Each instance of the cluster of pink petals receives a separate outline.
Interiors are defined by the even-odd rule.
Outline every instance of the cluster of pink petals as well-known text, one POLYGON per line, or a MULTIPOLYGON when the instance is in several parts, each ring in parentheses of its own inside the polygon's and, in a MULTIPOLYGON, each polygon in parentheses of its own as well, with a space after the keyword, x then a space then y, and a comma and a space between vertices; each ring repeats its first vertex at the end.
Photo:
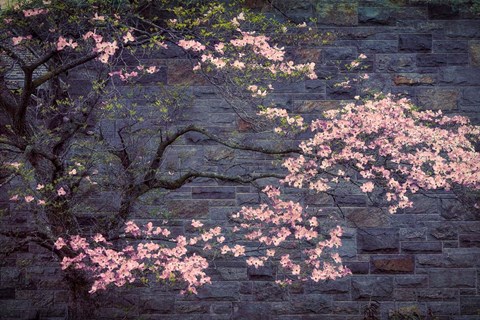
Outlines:
POLYGON ((299 144, 304 155, 294 158, 287 159, 283 165, 290 171, 284 182, 297 187, 307 186, 320 192, 329 189, 329 184, 337 182, 339 178, 349 181, 350 177, 337 174, 339 166, 357 171, 363 179, 368 180, 359 187, 364 192, 371 192, 377 184, 387 190, 386 200, 391 203, 388 210, 393 213, 399 209, 413 206, 408 196, 421 190, 450 189, 456 184, 480 190, 480 157, 472 142, 480 139, 480 128, 469 124, 468 118, 457 116, 452 117, 444 116, 441 111, 416 111, 408 99, 396 99, 392 96, 388 96, 361 103, 347 105, 343 110, 331 110, 324 113, 326 118, 313 121, 310 127, 314 137, 299 144))
MULTIPOLYGON (((101 234, 96 234, 89 240, 80 236, 71 236, 69 241, 59 237, 54 246, 58 251, 67 246, 74 252, 74 256, 64 257, 61 264, 63 269, 70 267, 84 271, 94 279, 90 293, 106 289, 109 284, 121 286, 134 281, 148 272, 156 274, 158 279, 165 280, 179 279, 185 282, 187 292, 197 293, 196 288, 210 282, 210 279, 205 272, 209 265, 206 259, 194 253, 190 255, 187 246, 201 246, 204 251, 218 250, 219 254, 239 257, 247 255, 246 245, 226 243, 221 227, 205 228, 203 223, 192 219, 191 226, 198 230, 198 234, 188 239, 184 235, 169 239, 170 231, 166 228, 156 227, 150 222, 141 228, 133 221, 125 222, 125 234, 142 241, 136 245, 128 245, 120 250, 115 250, 112 243, 108 242, 101 234), (152 236, 161 237, 159 241, 147 240, 152 236), (165 241, 170 244, 165 246, 165 241)), ((248 265, 258 268, 267 262, 280 260, 284 271, 301 280, 334 279, 349 274, 349 270, 343 267, 339 255, 331 251, 340 246, 342 229, 338 227, 330 231, 329 237, 325 240, 320 235, 320 227, 316 218, 306 214, 300 204, 290 201, 281 201, 279 189, 268 187, 263 190, 271 201, 271 205, 262 205, 258 208, 244 208, 232 217, 240 220, 240 228, 236 226, 232 232, 244 241, 259 243, 262 255, 247 257, 246 261, 248 265), (290 261, 288 254, 277 252, 276 248, 292 240, 297 242, 305 240, 316 245, 311 249, 304 249, 307 260, 294 262, 290 261)))
POLYGON ((117 41, 115 40, 110 42, 104 41, 102 36, 91 31, 90 31, 83 35, 83 39, 86 40, 90 38, 94 39, 95 43, 94 53, 95 52, 96 52, 100 53, 97 59, 103 63, 108 63, 109 57, 113 56, 118 48, 117 41))
POLYGON ((268 185, 264 190, 271 201, 271 205, 262 204, 259 208, 244 207, 236 214, 231 217, 243 221, 241 225, 245 240, 255 241, 265 248, 265 255, 247 258, 247 264, 256 267, 263 266, 265 262, 278 255, 282 269, 302 281, 309 280, 320 281, 318 275, 314 276, 313 272, 322 274, 321 279, 333 279, 350 274, 349 270, 342 265, 339 255, 331 251, 341 245, 342 228, 338 226, 330 231, 329 239, 323 240, 317 219, 304 212, 301 205, 292 201, 284 201, 280 199, 280 191, 268 185), (293 262, 288 254, 279 255, 275 248, 280 247, 283 243, 293 241, 298 243, 315 243, 315 248, 303 250, 307 258, 302 261, 293 262))
POLYGON ((263 35, 254 35, 254 32, 248 32, 240 31, 242 36, 242 37, 238 39, 233 39, 229 42, 235 47, 244 47, 248 45, 251 46, 253 51, 257 54, 264 57, 269 60, 274 61, 283 61, 285 52, 284 53, 284 48, 279 48, 276 46, 271 46, 268 42, 269 38, 263 35))
POLYGON ((225 59, 220 57, 216 57, 211 54, 203 54, 201 58, 201 61, 204 62, 208 62, 215 66, 218 69, 223 69, 227 64, 226 60, 225 59))
MULTIPOLYGON (((196 287, 210 282, 210 278, 204 273, 209 264, 206 259, 195 254, 187 255, 187 240, 183 235, 168 240, 175 245, 168 246, 159 244, 152 241, 139 243, 135 246, 129 245, 121 250, 112 249, 112 243, 108 242, 101 234, 97 234, 91 238, 91 244, 85 238, 78 236, 71 236, 69 241, 59 237, 54 246, 58 251, 67 246, 77 254, 73 257, 64 257, 62 261, 62 270, 70 267, 87 272, 93 277, 94 281, 91 288, 90 293, 106 289, 108 285, 112 284, 120 287, 128 283, 134 282, 138 277, 147 272, 154 272, 160 280, 171 280, 177 277, 186 282, 188 291, 196 293, 196 287)), ((142 231, 133 221, 126 222, 125 232, 135 237, 154 235, 161 235, 166 237, 171 233, 167 230, 159 227, 155 228, 150 222, 142 231)))
POLYGON ((48 13, 48 9, 45 9, 37 8, 35 9, 23 10, 23 13, 25 17, 29 17, 48 13))
POLYGON ((266 118, 271 120, 282 119, 285 125, 275 128, 274 131, 278 133, 284 132, 286 128, 298 129, 302 129, 304 126, 304 121, 301 116, 297 116, 291 117, 285 109, 268 107, 258 113, 258 114, 266 117, 266 118))
POLYGON ((124 44, 125 43, 131 42, 135 41, 135 37, 132 35, 131 31, 128 31, 123 37, 124 44))
POLYGON ((57 44, 56 46, 58 51, 60 51, 64 49, 66 47, 70 47, 73 49, 74 49, 79 45, 71 39, 68 40, 61 36, 60 36, 57 42, 57 44))
POLYGON ((127 72, 123 70, 117 70, 119 71, 115 71, 109 72, 109 76, 113 77, 113 76, 117 75, 122 81, 128 81, 128 79, 137 77, 138 76, 138 72, 136 71, 127 72))
MULTIPOLYGON (((240 34, 239 38, 231 39, 228 43, 220 42, 214 45, 214 50, 206 52, 202 55, 201 60, 192 70, 200 70, 202 65, 207 63, 218 69, 223 69, 226 67, 230 67, 236 70, 242 70, 247 68, 253 70, 264 70, 274 75, 278 73, 282 73, 286 75, 300 74, 305 75, 311 79, 316 79, 315 67, 315 63, 296 64, 292 61, 284 62, 285 53, 284 48, 280 48, 269 44, 269 38, 264 35, 255 35, 254 32, 247 32, 237 29, 240 34), (235 54, 235 56, 228 56, 227 51, 235 54), (253 54, 257 59, 249 58, 253 54), (262 59, 266 61, 259 62, 262 59)), ((186 50, 199 51, 205 51, 206 47, 199 42, 194 40, 179 40, 178 45, 186 50)), ((262 97, 266 95, 266 90, 259 93, 255 93, 255 96, 262 97)))
POLYGON ((24 36, 12 37, 12 41, 14 46, 18 45, 19 44, 24 40, 28 40, 32 39, 32 36, 30 35, 26 35, 28 36, 24 36))
POLYGON ((199 42, 195 40, 187 40, 181 39, 177 44, 181 47, 186 50, 199 51, 203 51, 207 48, 204 45, 199 42))

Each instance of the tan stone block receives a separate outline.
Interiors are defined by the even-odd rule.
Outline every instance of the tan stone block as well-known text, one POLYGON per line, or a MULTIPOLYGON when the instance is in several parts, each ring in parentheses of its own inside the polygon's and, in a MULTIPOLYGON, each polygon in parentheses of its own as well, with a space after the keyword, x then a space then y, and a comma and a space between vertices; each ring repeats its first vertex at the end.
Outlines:
POLYGON ((393 77, 393 81, 395 85, 400 86, 404 85, 408 86, 423 85, 430 85, 436 83, 433 75, 410 74, 398 74, 393 77))
POLYGON ((200 75, 195 73, 192 69, 193 67, 191 61, 186 59, 180 59, 178 60, 172 60, 167 62, 167 83, 170 85, 207 85, 208 81, 200 75))
POLYGON ((428 89, 418 94, 418 99, 419 103, 424 109, 435 110, 452 110, 457 109, 457 105, 459 97, 459 93, 455 90, 445 89, 428 89))
POLYGON ((471 61, 470 62, 472 66, 476 66, 479 67, 480 65, 480 41, 476 40, 472 41, 470 41, 469 46, 469 52, 471 61))

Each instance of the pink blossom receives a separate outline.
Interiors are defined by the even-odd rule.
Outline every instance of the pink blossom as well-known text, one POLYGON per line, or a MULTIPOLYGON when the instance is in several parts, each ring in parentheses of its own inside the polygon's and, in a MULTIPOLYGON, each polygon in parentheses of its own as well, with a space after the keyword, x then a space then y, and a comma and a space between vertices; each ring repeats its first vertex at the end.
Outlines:
POLYGON ((103 15, 101 16, 98 15, 98 13, 95 13, 94 17, 91 19, 94 21, 105 21, 105 17, 103 15))
POLYGON ((181 39, 177 44, 181 47, 186 50, 199 51, 203 51, 207 48, 199 42, 194 40, 187 40, 181 39))
POLYGON ((203 226, 203 223, 199 222, 201 221, 196 220, 192 220, 191 225, 195 228, 199 228, 203 226))
POLYGON ((62 187, 58 189, 57 192, 58 196, 62 196, 66 195, 66 192, 64 188, 62 187))
POLYGON ((32 36, 30 35, 26 35, 28 36, 23 36, 13 37, 12 40, 14 46, 15 46, 19 44, 24 40, 28 40, 32 39, 32 36))
POLYGON ((27 17, 35 16, 37 15, 44 14, 48 13, 48 9, 43 9, 37 8, 35 9, 23 10, 24 16, 27 17))
POLYGON ((147 68, 146 71, 148 73, 152 74, 156 72, 157 72, 157 67, 155 66, 151 66, 147 68))
POLYGON ((63 247, 67 245, 67 244, 64 240, 63 238, 59 237, 56 242, 55 241, 54 247, 58 250, 62 249, 63 247))
POLYGON ((370 181, 365 183, 360 187, 363 192, 368 193, 366 192, 371 192, 374 188, 374 184, 370 181))
POLYGON ((125 224, 125 233, 129 233, 133 235, 134 236, 139 236, 141 233, 140 228, 132 221, 127 221, 125 224))
POLYGON ((132 42, 136 40, 135 39, 130 30, 129 32, 128 30, 127 34, 124 35, 123 38, 124 43, 132 42))
POLYGON ((73 49, 74 49, 79 45, 71 39, 68 40, 61 36, 60 36, 57 42, 57 50, 60 51, 64 49, 66 47, 70 47, 73 49))

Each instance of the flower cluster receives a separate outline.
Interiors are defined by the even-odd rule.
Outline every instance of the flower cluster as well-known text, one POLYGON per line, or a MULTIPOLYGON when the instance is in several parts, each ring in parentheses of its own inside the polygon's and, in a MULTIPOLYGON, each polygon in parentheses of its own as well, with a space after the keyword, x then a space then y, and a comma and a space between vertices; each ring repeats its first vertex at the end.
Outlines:
POLYGON ((60 36, 57 42, 57 50, 60 51, 64 49, 66 47, 70 47, 73 49, 74 49, 79 45, 71 39, 68 40, 61 36, 60 36))
MULTIPOLYGON (((389 95, 362 103, 358 100, 357 105, 349 104, 342 110, 331 110, 324 113, 325 119, 319 119, 312 122, 310 127, 313 137, 299 144, 304 155, 288 159, 283 163, 289 172, 284 182, 297 187, 307 186, 319 192, 328 190, 331 184, 343 179, 349 181, 351 177, 343 174, 339 174, 339 169, 355 169, 365 181, 360 187, 363 192, 370 193, 377 184, 386 189, 386 200, 390 203, 389 211, 393 213, 399 209, 413 206, 408 196, 421 190, 450 189, 456 184, 480 190, 480 170, 479 155, 471 141, 480 139, 480 128, 470 125, 467 118, 459 116, 449 117, 443 115, 441 111, 417 111, 407 99, 397 99, 389 95)), ((274 114, 286 118, 285 113, 274 114)))
MULTIPOLYGON (((197 52, 202 52, 200 60, 193 68, 194 71, 202 69, 202 66, 212 66, 216 69, 222 69, 229 68, 237 72, 255 71, 260 74, 265 73, 266 78, 274 78, 280 76, 288 77, 294 76, 305 75, 310 79, 316 79, 315 67, 315 63, 296 64, 292 61, 285 61, 285 51, 283 47, 273 46, 269 43, 269 37, 262 35, 256 35, 255 32, 250 32, 242 31, 238 26, 237 31, 239 35, 227 42, 219 42, 213 45, 211 49, 196 40, 180 40, 177 44, 185 50, 191 50, 197 52)), ((250 90, 257 85, 254 84, 247 89, 252 92, 252 97, 264 97, 274 88, 250 90)), ((235 18, 237 23, 245 18, 242 14, 235 18)))
POLYGON ((23 10, 23 13, 25 17, 29 17, 48 13, 48 9, 45 9, 37 8, 35 9, 23 10))
MULTIPOLYGON (((108 242, 101 234, 95 234, 88 243, 86 238, 78 236, 71 236, 69 241, 59 237, 55 244, 57 250, 67 247, 77 254, 73 257, 64 257, 61 264, 63 269, 70 267, 87 272, 93 277, 94 281, 90 293, 106 289, 108 285, 113 284, 119 287, 133 282, 143 274, 149 271, 155 273, 159 280, 172 280, 178 277, 187 283, 187 290, 195 293, 197 287, 210 282, 210 278, 203 271, 209 266, 206 259, 193 253, 188 256, 187 240, 183 235, 169 240, 174 245, 168 246, 159 244, 151 241, 127 246, 119 251, 112 248, 112 243, 108 242)), ((167 237, 170 233, 167 229, 158 227, 154 228, 150 222, 142 231, 134 222, 128 221, 125 228, 125 233, 135 237, 143 236, 160 235, 167 237)))
POLYGON ((103 36, 99 35, 94 32, 90 31, 83 35, 83 39, 86 40, 90 38, 94 39, 95 43, 94 53, 95 52, 96 52, 100 53, 98 57, 98 60, 103 63, 108 63, 109 57, 113 56, 118 48, 117 42, 116 40, 110 41, 112 42, 103 41, 103 36))
POLYGON ((32 36, 30 35, 26 35, 28 36, 24 36, 12 37, 12 41, 14 46, 18 45, 19 44, 24 40, 31 40, 32 38, 32 36))
POLYGON ((310 280, 317 281, 337 278, 347 275, 351 272, 342 265, 339 255, 332 250, 341 246, 342 229, 338 226, 330 231, 327 240, 323 239, 317 217, 306 214, 300 204, 281 200, 279 190, 269 186, 264 190, 271 202, 271 207, 265 204, 257 208, 245 207, 232 217, 240 222, 234 229, 231 238, 227 238, 221 227, 205 228, 203 223, 198 220, 192 220, 190 225, 200 233, 189 238, 181 235, 171 239, 168 228, 156 227, 150 222, 142 228, 132 221, 126 222, 124 231, 126 235, 143 241, 135 246, 129 244, 121 250, 114 250, 111 243, 98 233, 89 240, 79 236, 71 236, 69 241, 59 237, 54 246, 58 250, 68 246, 76 255, 63 258, 62 269, 70 267, 84 271, 91 275, 94 280, 90 293, 106 288, 110 284, 121 286, 134 281, 147 272, 153 272, 161 280, 170 280, 178 278, 186 283, 188 291, 195 293, 197 287, 210 282, 210 278, 204 273, 209 264, 206 259, 195 254, 189 254, 188 246, 199 246, 206 252, 214 250, 222 255, 231 255, 235 257, 247 256, 247 247, 234 242, 239 241, 250 243, 255 242, 260 255, 246 257, 247 264, 257 268, 264 265, 268 261, 279 261, 285 274, 289 274, 302 281, 310 280), (308 243, 307 248, 303 251, 307 258, 303 261, 293 261, 288 254, 278 250, 282 244, 293 241, 300 243, 308 243), (160 237, 161 241, 147 240, 152 236, 160 237))
MULTIPOLYGON (((303 128, 304 125, 303 118, 299 116, 292 117, 288 114, 287 110, 279 108, 264 108, 266 109, 261 111, 257 114, 264 116, 268 119, 272 120, 279 119, 283 119, 286 127, 287 126, 288 126, 296 128, 303 128)), ((276 129, 275 127, 275 132, 279 133, 283 131, 282 127, 277 127, 276 129)))
POLYGON ((268 185, 264 190, 272 205, 263 204, 258 208, 244 207, 231 218, 242 220, 241 229, 233 230, 237 232, 241 230, 244 235, 245 240, 256 241, 265 250, 263 255, 247 258, 247 264, 256 267, 263 266, 267 260, 279 259, 283 271, 301 281, 312 280, 316 282, 327 279, 335 279, 350 274, 350 270, 342 265, 340 256, 332 250, 341 246, 342 228, 338 226, 330 231, 328 240, 321 240, 323 238, 317 218, 306 213, 300 204, 292 201, 283 201, 280 197, 280 190, 268 185), (312 244, 313 248, 307 248, 303 250, 306 259, 298 261, 291 260, 290 255, 277 249, 285 243, 292 243, 292 239, 298 246, 312 244))
POLYGON ((183 39, 178 42, 178 44, 179 46, 186 50, 199 51, 203 51, 207 48, 199 42, 194 40, 185 40, 183 39))

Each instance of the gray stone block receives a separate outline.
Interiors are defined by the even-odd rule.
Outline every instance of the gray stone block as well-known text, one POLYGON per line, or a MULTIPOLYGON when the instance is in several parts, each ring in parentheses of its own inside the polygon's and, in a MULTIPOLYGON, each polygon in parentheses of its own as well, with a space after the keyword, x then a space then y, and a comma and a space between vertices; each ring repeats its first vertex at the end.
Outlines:
POLYGON ((399 37, 399 48, 398 46, 400 52, 431 52, 432 46, 432 34, 400 34, 399 37))
POLYGON ((464 53, 427 53, 423 54, 417 54, 417 67, 443 67, 449 65, 449 66, 464 65, 468 65, 469 60, 468 59, 468 54, 464 53))
POLYGON ((222 282, 220 283, 214 283, 210 285, 206 285, 198 289, 198 294, 196 297, 202 300, 227 301, 237 301, 239 297, 239 283, 235 282, 222 282))
POLYGON ((472 105, 476 106, 480 105, 480 96, 479 94, 480 90, 480 86, 476 87, 468 87, 463 89, 462 91, 462 95, 460 103, 463 105, 472 105))
POLYGON ((400 248, 398 230, 391 228, 369 228, 358 231, 357 235, 358 253, 398 253, 400 248))
POLYGON ((416 288, 427 287, 428 285, 428 279, 427 275, 404 275, 400 276, 396 276, 394 281, 395 287, 406 288, 416 288))
POLYGON ((476 20, 471 21, 467 21, 463 20, 464 21, 455 21, 451 23, 445 24, 445 35, 450 38, 459 39, 471 39, 480 38, 480 21, 476 20))
POLYGON ((312 294, 298 296, 298 295, 293 296, 288 302, 273 302, 271 305, 272 313, 276 315, 295 315, 308 314, 312 315, 321 314, 329 314, 331 311, 331 307, 332 301, 324 296, 326 295, 312 294))
POLYGON ((401 252, 404 253, 441 253, 442 251, 442 243, 439 241, 435 242, 431 241, 422 242, 416 241, 412 241, 410 242, 402 242, 401 247, 401 252))
POLYGON ((233 187, 193 187, 192 190, 192 198, 195 199, 235 199, 235 188, 233 187))
POLYGON ((271 314, 271 305, 266 303, 241 302, 242 303, 234 303, 233 308, 233 315, 232 319, 245 320, 261 320, 268 319, 271 314))
POLYGON ((397 22, 393 15, 392 9, 387 8, 375 7, 359 7, 358 14, 359 25, 393 25, 397 22))
POLYGON ((372 300, 370 299, 381 301, 389 300, 389 299, 393 293, 393 277, 385 276, 359 276, 352 278, 352 298, 355 300, 372 300))
POLYGON ((140 303, 142 314, 168 314, 173 313, 175 305, 175 297, 172 295, 157 295, 153 296, 140 297, 140 303))
POLYGON ((464 296, 460 297, 460 311, 462 315, 478 315, 480 311, 480 298, 479 294, 474 296, 464 296))
POLYGON ((480 248, 480 234, 460 234, 459 237, 459 243, 460 247, 475 247, 480 248))
POLYGON ((353 47, 344 47, 340 48, 325 48, 322 52, 324 61, 341 60, 352 60, 357 58, 358 56, 357 49, 353 47))
POLYGON ((416 55, 412 54, 376 54, 376 72, 416 72, 416 55))
POLYGON ((476 288, 476 270, 468 269, 437 269, 435 270, 428 270, 427 273, 429 277, 429 286, 432 288, 476 288))
POLYGON ((449 289, 439 288, 422 288, 417 290, 417 297, 418 301, 454 301, 458 300, 459 292, 458 294, 458 289, 454 289, 448 288, 449 289))
POLYGON ((351 282, 351 277, 343 278, 334 280, 330 280, 316 283, 314 282, 307 283, 305 286, 305 293, 308 294, 312 293, 327 294, 344 294, 350 292, 351 282))
POLYGON ((432 52, 435 53, 466 53, 468 50, 468 42, 465 40, 452 40, 448 41, 444 40, 433 40, 432 52))
POLYGON ((358 42, 358 52, 366 54, 368 59, 369 54, 384 53, 396 53, 398 50, 398 40, 366 40, 358 42))
POLYGON ((476 86, 480 85, 480 75, 479 68, 453 66, 440 69, 439 83, 442 85, 457 86, 476 86))

